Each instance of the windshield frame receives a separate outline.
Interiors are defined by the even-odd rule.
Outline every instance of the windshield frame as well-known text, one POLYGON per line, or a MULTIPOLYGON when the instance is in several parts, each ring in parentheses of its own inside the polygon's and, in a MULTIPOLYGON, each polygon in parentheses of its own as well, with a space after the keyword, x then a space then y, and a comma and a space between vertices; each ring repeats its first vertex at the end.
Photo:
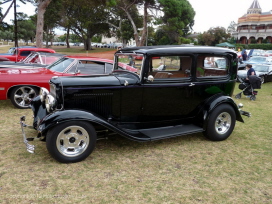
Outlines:
MULTIPOLYGON (((47 66, 45 67, 48 69, 55 72, 63 73, 67 73, 70 69, 73 66, 78 64, 78 60, 73 58, 63 57, 58 60, 47 66), (58 70, 55 70, 57 67, 58 66, 63 62, 66 60, 70 60, 68 61, 67 61, 68 63, 70 61, 69 66, 68 64, 65 68, 64 67, 62 71, 58 70)), ((77 70, 77 67, 76 68, 75 70, 77 70)))
MULTIPOLYGON (((119 59, 122 59, 119 57, 124 56, 128 56, 128 60, 130 56, 134 62, 135 64, 135 60, 137 60, 137 64, 129 65, 128 63, 128 65, 138 70, 136 74, 141 78, 141 77, 143 74, 143 68, 145 57, 143 54, 132 52, 134 53, 128 52, 125 53, 121 52, 120 53, 116 53, 114 57, 114 64, 113 71, 121 70, 118 68, 122 67, 118 63, 127 64, 119 59), (137 65, 137 68, 136 66, 137 65)), ((124 70, 130 72, 135 74, 135 72, 128 70, 124 70)))

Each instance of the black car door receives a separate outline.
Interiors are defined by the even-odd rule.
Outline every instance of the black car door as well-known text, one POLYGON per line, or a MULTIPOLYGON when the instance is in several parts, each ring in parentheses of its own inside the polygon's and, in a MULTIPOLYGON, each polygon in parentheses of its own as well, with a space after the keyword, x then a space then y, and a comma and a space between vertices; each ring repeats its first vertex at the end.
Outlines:
POLYGON ((165 56, 158 58, 152 57, 151 69, 149 71, 148 75, 152 75, 154 77, 154 81, 152 82, 145 80, 143 86, 143 94, 142 109, 141 122, 158 122, 178 120, 185 120, 191 117, 192 112, 200 102, 199 99, 195 93, 195 88, 192 79, 192 62, 193 56, 165 56), (164 68, 163 70, 156 68, 159 64, 163 64, 164 68))

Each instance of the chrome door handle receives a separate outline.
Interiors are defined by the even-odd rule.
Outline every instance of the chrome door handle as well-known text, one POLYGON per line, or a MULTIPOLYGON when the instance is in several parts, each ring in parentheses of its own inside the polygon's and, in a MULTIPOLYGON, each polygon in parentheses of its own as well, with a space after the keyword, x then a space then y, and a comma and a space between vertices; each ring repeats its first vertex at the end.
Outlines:
POLYGON ((194 85, 196 84, 192 83, 188 86, 196 86, 194 85))

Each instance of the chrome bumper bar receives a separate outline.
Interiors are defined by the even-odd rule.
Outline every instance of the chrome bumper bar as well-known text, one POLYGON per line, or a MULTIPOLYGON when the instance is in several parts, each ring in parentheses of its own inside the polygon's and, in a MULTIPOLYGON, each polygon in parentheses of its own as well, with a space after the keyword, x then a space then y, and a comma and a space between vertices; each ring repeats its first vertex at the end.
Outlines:
POLYGON ((31 126, 29 126, 24 123, 25 121, 25 116, 22 116, 20 119, 20 123, 22 131, 23 138, 23 142, 25 143, 27 151, 30 153, 34 153, 35 151, 35 146, 31 144, 28 143, 28 137, 27 139, 24 131, 24 128, 27 127, 33 129, 33 127, 31 126))
POLYGON ((240 110, 239 110, 241 115, 248 116, 246 117, 251 117, 251 113, 246 111, 240 110))
POLYGON ((238 104, 238 109, 241 115, 248 116, 246 117, 251 117, 251 113, 246 111, 240 110, 243 108, 243 104, 241 103, 238 104))

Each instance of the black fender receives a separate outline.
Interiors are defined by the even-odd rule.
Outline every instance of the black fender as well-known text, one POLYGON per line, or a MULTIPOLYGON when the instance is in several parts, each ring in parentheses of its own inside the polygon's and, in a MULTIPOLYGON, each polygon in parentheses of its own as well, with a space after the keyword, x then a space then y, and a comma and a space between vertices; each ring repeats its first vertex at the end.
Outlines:
POLYGON ((74 121, 85 121, 93 123, 98 124, 123 136, 136 141, 150 141, 150 138, 139 138, 136 136, 130 134, 117 127, 116 124, 111 123, 108 121, 90 112, 88 112, 80 110, 63 110, 61 111, 56 111, 42 119, 42 120, 37 128, 38 131, 43 134, 53 127, 58 125, 59 124, 73 120, 74 121))
POLYGON ((211 113, 215 108, 222 104, 228 104, 232 106, 236 114, 236 120, 241 122, 245 122, 244 121, 241 115, 237 105, 236 104, 232 98, 228 96, 227 96, 222 95, 218 97, 208 101, 206 103, 204 106, 204 107, 201 112, 201 116, 203 119, 203 129, 206 130, 208 120, 211 113))

